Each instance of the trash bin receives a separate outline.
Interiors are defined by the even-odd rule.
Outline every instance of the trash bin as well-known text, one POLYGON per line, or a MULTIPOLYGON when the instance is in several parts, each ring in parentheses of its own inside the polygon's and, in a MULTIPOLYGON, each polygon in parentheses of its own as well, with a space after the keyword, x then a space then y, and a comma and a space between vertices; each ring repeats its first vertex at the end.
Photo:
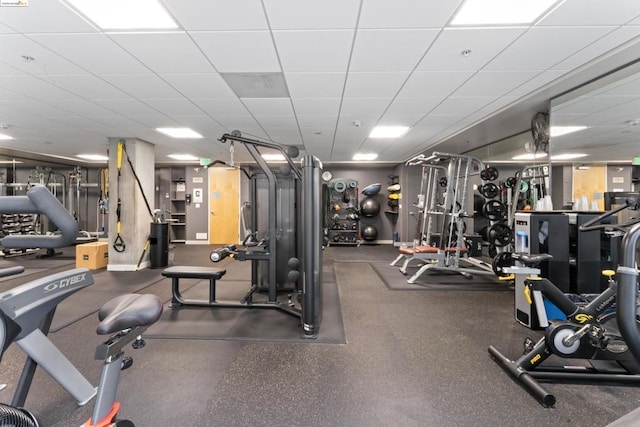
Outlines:
POLYGON ((168 229, 168 223, 154 223, 151 223, 150 238, 150 268, 162 268, 168 266, 168 254, 169 250, 168 229))

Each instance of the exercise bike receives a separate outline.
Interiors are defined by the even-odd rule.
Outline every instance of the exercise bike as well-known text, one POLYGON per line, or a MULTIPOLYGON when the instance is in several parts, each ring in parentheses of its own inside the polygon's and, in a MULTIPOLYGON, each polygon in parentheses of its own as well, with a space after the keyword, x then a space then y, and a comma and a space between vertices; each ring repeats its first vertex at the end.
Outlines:
MULTIPOLYGON (((96 349, 96 359, 103 360, 102 374, 97 388, 93 387, 46 337, 46 333, 57 304, 72 293, 94 283, 91 273, 88 269, 75 269, 70 271, 56 274, 27 283, 0 294, 0 348, 3 354, 9 345, 15 342, 27 353, 28 358, 11 405, 0 403, 0 427, 35 427, 39 425, 34 415, 22 407, 26 398, 36 366, 40 365, 64 388, 75 397, 79 405, 83 405, 96 396, 92 417, 84 423, 82 427, 133 426, 130 422, 116 421, 120 405, 115 399, 120 371, 132 366, 132 359, 124 356, 123 347, 133 342, 133 348, 142 348, 145 344, 141 337, 142 332, 157 320, 162 312, 162 301, 156 295, 126 294, 114 298, 103 305, 97 314, 100 322, 97 328, 98 335, 112 335, 96 349)), ((21 266, 0 270, 0 277, 20 273, 25 270, 21 266)))
MULTIPOLYGON (((556 401, 555 396, 546 390, 537 380, 600 381, 631 383, 640 383, 640 365, 634 357, 618 328, 615 309, 618 286, 613 278, 615 271, 606 270, 602 273, 608 277, 608 288, 585 305, 577 303, 545 278, 530 278, 525 280, 525 292, 530 302, 537 296, 536 300, 541 301, 540 294, 552 302, 566 316, 566 320, 552 320, 543 337, 535 344, 530 340, 525 340, 523 355, 516 360, 512 360, 503 355, 496 347, 490 346, 488 350, 493 359, 545 406, 553 406, 556 401), (578 359, 590 365, 564 366, 548 366, 543 364, 552 354, 567 359, 578 359)), ((625 208, 639 206, 636 200, 624 206, 599 216, 581 226, 579 231, 589 231, 599 229, 616 229, 623 232, 630 226, 635 224, 640 220, 634 219, 622 225, 597 224, 625 208)), ((545 254, 531 255, 525 254, 514 254, 514 258, 527 267, 534 268, 549 256, 545 254)))

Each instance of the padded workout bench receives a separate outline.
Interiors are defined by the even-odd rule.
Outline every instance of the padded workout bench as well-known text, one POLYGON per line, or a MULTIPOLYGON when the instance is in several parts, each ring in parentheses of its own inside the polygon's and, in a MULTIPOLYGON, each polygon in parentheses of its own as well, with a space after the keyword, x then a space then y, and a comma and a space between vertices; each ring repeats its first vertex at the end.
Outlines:
POLYGON ((170 307, 189 306, 208 306, 221 305, 216 302, 216 281, 226 274, 226 270, 217 268, 192 266, 173 266, 164 270, 161 274, 164 276, 172 279, 172 298, 170 307), (204 279, 209 280, 209 300, 191 300, 183 298, 180 291, 179 282, 180 278, 191 279, 204 279))

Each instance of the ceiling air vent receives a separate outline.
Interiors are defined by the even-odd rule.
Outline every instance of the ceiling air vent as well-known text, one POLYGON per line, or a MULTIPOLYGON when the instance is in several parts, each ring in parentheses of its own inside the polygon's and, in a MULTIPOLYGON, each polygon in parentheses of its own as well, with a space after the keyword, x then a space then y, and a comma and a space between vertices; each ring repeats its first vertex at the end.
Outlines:
POLYGON ((284 98, 289 97, 283 73, 221 73, 222 77, 239 98, 284 98))

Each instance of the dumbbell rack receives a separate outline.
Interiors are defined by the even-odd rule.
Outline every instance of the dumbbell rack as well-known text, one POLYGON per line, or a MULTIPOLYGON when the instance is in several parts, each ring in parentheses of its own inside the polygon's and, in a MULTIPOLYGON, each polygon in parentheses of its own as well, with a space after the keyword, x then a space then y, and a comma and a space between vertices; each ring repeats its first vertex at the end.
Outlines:
POLYGON ((469 216, 466 212, 467 199, 470 177, 475 167, 485 170, 483 161, 474 157, 447 153, 435 152, 430 156, 420 155, 407 161, 406 165, 419 165, 423 167, 421 187, 421 193, 418 204, 423 206, 418 238, 414 240, 414 246, 430 245, 433 227, 438 217, 442 217, 440 238, 435 253, 416 253, 412 255, 413 259, 428 261, 407 282, 413 283, 428 270, 432 269, 459 273, 469 278, 473 274, 494 274, 491 266, 484 262, 468 256, 464 234, 466 226, 464 219, 469 216), (444 189, 444 199, 442 204, 437 203, 439 187, 444 189), (464 256, 464 261, 472 266, 478 268, 465 268, 460 265, 461 256, 464 256))

